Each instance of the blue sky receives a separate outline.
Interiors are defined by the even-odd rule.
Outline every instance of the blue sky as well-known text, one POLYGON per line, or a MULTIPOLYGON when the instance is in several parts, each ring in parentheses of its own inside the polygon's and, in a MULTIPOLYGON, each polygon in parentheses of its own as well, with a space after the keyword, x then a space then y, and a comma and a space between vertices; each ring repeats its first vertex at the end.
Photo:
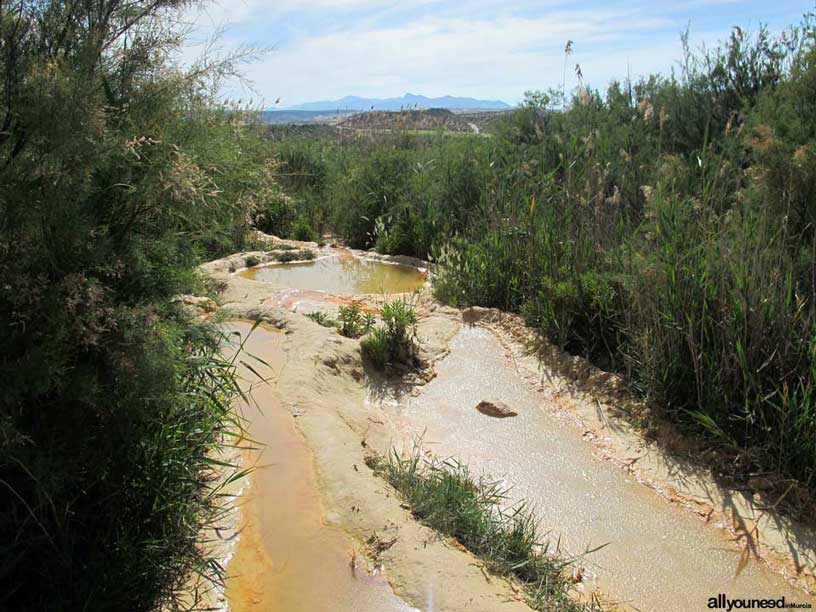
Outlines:
POLYGON ((564 47, 567 40, 575 41, 567 72, 567 89, 575 88, 574 65, 580 64, 586 84, 602 89, 611 79, 669 71, 681 57, 680 32, 690 26, 692 46, 713 45, 727 36, 734 24, 752 31, 764 22, 776 33, 815 9, 815 1, 764 0, 739 1, 725 0, 570 2, 555 0, 427 0, 405 1, 363 0, 215 0, 204 9, 190 12, 191 36, 184 54, 187 61, 201 52, 204 43, 215 31, 223 29, 218 46, 225 52, 242 46, 269 49, 259 60, 243 68, 252 90, 233 84, 225 88, 225 95, 263 101, 270 108, 279 97, 281 107, 307 101, 339 98, 349 94, 370 97, 395 97, 409 91, 430 96, 455 95, 519 102, 525 90, 560 87, 564 65, 564 47))

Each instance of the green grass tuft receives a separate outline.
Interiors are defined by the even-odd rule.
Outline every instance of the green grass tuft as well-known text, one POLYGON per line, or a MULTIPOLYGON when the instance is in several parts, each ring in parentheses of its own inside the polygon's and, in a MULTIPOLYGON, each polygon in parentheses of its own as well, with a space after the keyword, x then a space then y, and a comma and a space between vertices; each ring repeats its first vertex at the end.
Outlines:
POLYGON ((315 322, 324 327, 337 327, 338 323, 326 313, 321 311, 313 311, 305 314, 305 316, 315 322))
POLYGON ((528 604, 535 610, 557 610, 565 612, 585 612, 602 610, 598 602, 579 603, 570 596, 573 585, 568 572, 576 560, 564 560, 549 550, 549 544, 543 542, 533 515, 522 502, 509 509, 504 506, 507 492, 497 482, 485 477, 474 478, 465 465, 455 460, 424 459, 417 444, 412 453, 406 455, 393 451, 385 458, 370 457, 368 465, 398 490, 416 518, 428 526, 456 540, 484 561, 491 572, 503 576, 511 577, 522 584, 528 604))
POLYGON ((398 298, 384 304, 381 310, 382 327, 372 329, 374 322, 369 318, 361 318, 361 323, 371 331, 361 341, 362 356, 380 370, 384 370, 390 366, 415 366, 418 362, 419 344, 416 333, 417 317, 414 305, 405 298, 398 298))

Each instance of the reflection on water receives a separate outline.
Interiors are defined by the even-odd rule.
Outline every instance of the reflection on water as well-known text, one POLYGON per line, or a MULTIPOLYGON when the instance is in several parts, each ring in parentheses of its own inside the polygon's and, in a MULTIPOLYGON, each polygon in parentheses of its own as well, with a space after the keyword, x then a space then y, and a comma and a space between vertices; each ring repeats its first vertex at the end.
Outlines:
POLYGON ((387 294, 411 292, 422 286, 426 277, 424 273, 414 267, 361 259, 353 256, 332 256, 309 262, 288 264, 279 264, 248 269, 240 274, 246 278, 273 283, 278 286, 297 289, 318 290, 336 294, 387 294))

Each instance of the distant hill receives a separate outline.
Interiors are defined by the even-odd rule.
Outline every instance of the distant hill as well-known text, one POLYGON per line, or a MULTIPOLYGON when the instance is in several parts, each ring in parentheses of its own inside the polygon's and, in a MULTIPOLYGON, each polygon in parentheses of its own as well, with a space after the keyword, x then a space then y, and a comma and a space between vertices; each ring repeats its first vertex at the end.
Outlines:
POLYGON ((311 102, 289 107, 284 110, 318 111, 355 110, 359 111, 378 110, 407 110, 411 108, 427 109, 431 108, 464 109, 508 109, 512 107, 501 100, 480 100, 472 98, 447 96, 434 98, 408 93, 401 97, 379 99, 348 96, 338 100, 311 102))
POLYGON ((391 111, 366 111, 353 114, 339 122, 341 126, 347 128, 385 130, 442 130, 458 132, 464 132, 479 131, 447 109, 436 108, 434 109, 391 111))

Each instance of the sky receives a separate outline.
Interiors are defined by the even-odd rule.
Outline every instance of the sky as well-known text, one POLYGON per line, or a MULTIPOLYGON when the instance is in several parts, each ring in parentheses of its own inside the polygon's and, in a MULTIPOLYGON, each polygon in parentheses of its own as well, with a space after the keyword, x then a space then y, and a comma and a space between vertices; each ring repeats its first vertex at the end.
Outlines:
POLYGON ((816 10, 816 1, 760 0, 619 0, 615 2, 534 0, 215 0, 202 9, 193 9, 185 16, 191 30, 182 58, 186 63, 198 56, 218 31, 217 53, 249 48, 265 51, 259 59, 242 67, 247 83, 232 82, 224 87, 223 96, 270 108, 281 108, 309 101, 337 99, 351 94, 363 97, 396 97, 408 92, 430 96, 454 95, 519 103, 525 90, 560 88, 564 74, 566 41, 573 40, 573 52, 567 61, 566 87, 569 92, 578 85, 574 66, 579 63, 585 84, 603 90, 611 80, 670 71, 682 56, 680 34, 689 27, 692 47, 711 46, 726 38, 735 24, 750 32, 765 23, 774 33, 800 21, 803 14, 816 10))

